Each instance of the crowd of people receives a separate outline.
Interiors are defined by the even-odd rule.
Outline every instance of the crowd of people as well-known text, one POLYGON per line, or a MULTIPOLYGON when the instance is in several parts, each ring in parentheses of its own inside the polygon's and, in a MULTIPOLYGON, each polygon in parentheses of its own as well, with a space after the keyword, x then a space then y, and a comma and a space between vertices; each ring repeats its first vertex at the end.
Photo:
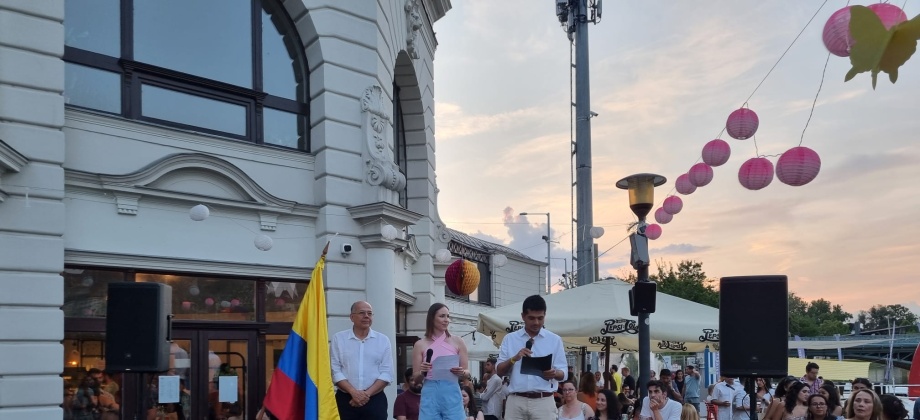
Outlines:
MULTIPOLYGON (((437 302, 428 309, 425 336, 416 343, 413 352, 413 366, 404 373, 405 385, 393 404, 393 417, 398 420, 532 420, 700 420, 701 415, 714 420, 749 420, 752 408, 762 420, 902 420, 910 417, 901 400, 891 395, 877 395, 866 378, 852 380, 852 395, 843 405, 836 385, 820 378, 818 364, 808 363, 805 376, 781 378, 774 389, 770 378, 756 378, 750 393, 736 378, 724 377, 703 392, 700 372, 693 365, 673 372, 669 369, 649 373, 651 378, 646 384, 637 384, 628 367, 604 372, 585 372, 578 379, 567 363, 561 338, 543 326, 547 308, 541 295, 526 298, 522 306, 522 328, 503 337, 498 357, 486 360, 483 378, 474 388, 468 368, 469 360, 463 340, 449 333, 450 311, 446 305, 437 302), (639 399, 637 391, 640 385, 647 389, 647 396, 639 399), (450 357, 448 365, 437 362, 442 357, 450 357)), ((341 419, 387 419, 387 404, 383 389, 392 379, 389 339, 371 329, 372 311, 368 302, 356 302, 351 309, 354 328, 336 334, 332 341, 333 378, 337 388, 337 401, 341 419)), ((912 418, 920 418, 917 404, 912 418)))

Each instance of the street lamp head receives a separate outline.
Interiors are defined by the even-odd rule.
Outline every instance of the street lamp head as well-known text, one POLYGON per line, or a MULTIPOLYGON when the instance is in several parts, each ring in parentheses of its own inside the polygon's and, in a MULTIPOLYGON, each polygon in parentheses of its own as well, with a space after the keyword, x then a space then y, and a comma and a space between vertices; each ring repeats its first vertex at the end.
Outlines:
POLYGON ((660 175, 647 173, 641 173, 629 176, 618 181, 615 185, 619 188, 628 190, 629 194, 629 198, 630 208, 640 220, 644 220, 654 204, 654 187, 662 185, 666 182, 666 178, 660 175))
POLYGON ((518 214, 521 216, 528 215, 528 212, 522 212, 518 214))

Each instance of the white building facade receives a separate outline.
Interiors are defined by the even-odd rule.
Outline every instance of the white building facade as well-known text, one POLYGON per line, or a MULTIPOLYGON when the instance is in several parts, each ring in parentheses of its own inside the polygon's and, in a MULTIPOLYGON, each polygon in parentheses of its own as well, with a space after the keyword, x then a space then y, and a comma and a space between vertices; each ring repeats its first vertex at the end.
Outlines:
MULTIPOLYGON (((72 405, 80 380, 91 368, 105 370, 106 289, 112 282, 157 282, 172 286, 173 340, 169 373, 115 374, 108 381, 118 401, 117 415, 124 419, 181 411, 194 418, 232 414, 237 410, 250 419, 258 409, 314 264, 327 242, 331 243, 325 272, 329 331, 348 329, 350 304, 365 299, 375 307, 374 327, 406 348, 423 330, 427 307, 444 299, 444 264, 434 260, 435 251, 447 248, 452 235, 438 216, 435 153, 433 61, 437 43, 431 26, 451 8, 449 0, 340 1, 322 0, 0 0, 0 418, 58 419, 79 417, 72 405), (156 398, 156 379, 163 374, 180 376, 191 401, 161 405, 156 398), (236 376, 238 391, 230 400, 218 395, 216 376, 236 376)), ((533 292, 497 290, 495 305, 541 291, 539 268, 534 268, 533 292)), ((395 383, 386 389, 392 405, 395 383)))

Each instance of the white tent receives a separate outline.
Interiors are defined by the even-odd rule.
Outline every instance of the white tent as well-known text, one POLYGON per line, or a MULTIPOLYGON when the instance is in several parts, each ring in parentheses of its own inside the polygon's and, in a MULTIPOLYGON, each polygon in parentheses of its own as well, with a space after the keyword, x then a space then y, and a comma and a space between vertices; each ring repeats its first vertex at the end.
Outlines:
MULTIPOLYGON (((547 304, 545 328, 561 336, 569 347, 585 346, 592 351, 601 350, 607 338, 611 340, 611 351, 638 351, 638 320, 629 313, 628 292, 633 285, 617 280, 604 280, 545 296, 547 304)), ((656 352, 699 352, 718 342, 718 309, 658 292, 656 303, 656 312, 650 315, 651 351, 656 352)), ((480 313, 479 331, 490 336, 499 344, 504 335, 522 328, 521 303, 516 303, 480 313)))
POLYGON ((478 332, 473 331, 469 334, 464 336, 463 339, 466 345, 468 353, 468 357, 470 361, 486 361, 490 356, 497 357, 499 350, 493 343, 490 337, 478 332))

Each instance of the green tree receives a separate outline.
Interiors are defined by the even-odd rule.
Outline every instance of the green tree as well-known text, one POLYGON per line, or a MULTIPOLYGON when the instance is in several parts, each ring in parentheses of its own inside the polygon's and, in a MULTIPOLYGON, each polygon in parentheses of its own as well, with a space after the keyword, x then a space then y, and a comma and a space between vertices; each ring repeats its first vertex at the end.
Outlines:
POLYGON ((841 305, 835 305, 826 300, 822 299, 806 302, 801 298, 790 292, 789 297, 789 331, 791 335, 808 336, 825 336, 848 333, 851 329, 846 323, 853 315, 843 311, 841 305))
MULTIPOLYGON (((700 261, 684 260, 679 262, 676 268, 670 263, 659 262, 657 266, 657 274, 650 274, 649 279, 657 283, 657 291, 705 305, 718 308, 719 304, 719 294, 715 287, 716 280, 707 278, 700 261)), ((635 283, 637 279, 633 272, 624 281, 631 283, 635 283)))
POLYGON ((918 332, 917 326, 918 316, 904 306, 899 304, 893 305, 875 305, 867 311, 860 311, 855 319, 859 323, 863 331, 882 330, 889 328, 891 325, 900 326, 910 326, 906 328, 899 329, 898 332, 905 333, 918 332))

